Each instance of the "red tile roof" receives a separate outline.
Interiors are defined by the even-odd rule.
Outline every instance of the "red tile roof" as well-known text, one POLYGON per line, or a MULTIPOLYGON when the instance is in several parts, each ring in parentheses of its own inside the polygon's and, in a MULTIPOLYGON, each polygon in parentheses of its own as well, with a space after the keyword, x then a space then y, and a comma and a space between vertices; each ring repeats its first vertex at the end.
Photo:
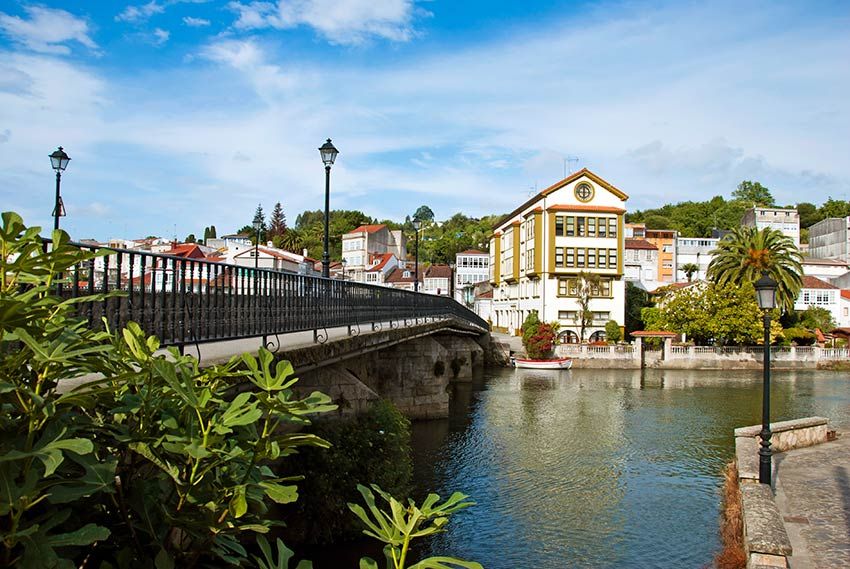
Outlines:
POLYGON ((658 337, 671 338, 679 336, 679 334, 673 332, 663 331, 635 331, 630 333, 634 337, 658 337))
POLYGON ((553 205, 547 208, 547 211, 561 211, 570 212, 574 211, 581 212, 594 212, 605 213, 620 214, 625 213, 626 209, 608 206, 580 205, 575 205, 569 204, 567 205, 553 205))
POLYGON ((802 289, 836 289, 838 288, 816 277, 810 276, 804 276, 803 279, 802 289))
POLYGON ((378 254, 373 257, 373 262, 375 258, 379 258, 380 260, 377 264, 366 270, 366 272, 370 272, 379 271, 383 269, 386 265, 394 256, 392 253, 387 253, 383 254, 378 254))
POLYGON ((492 299, 493 297, 493 290, 491 290, 475 295, 476 300, 477 299, 492 299))
POLYGON ((484 252, 474 249, 469 249, 458 253, 458 255, 486 255, 489 253, 484 252))
POLYGON ((188 243, 188 244, 173 245, 171 249, 164 252, 164 254, 186 258, 199 259, 204 259, 206 256, 197 244, 188 243))
POLYGON ((358 233, 374 233, 386 228, 386 224, 374 224, 370 225, 363 225, 345 234, 347 235, 358 233))
POLYGON ((425 274, 425 278, 441 278, 452 279, 452 270, 450 266, 446 265, 432 265, 426 269, 425 274))
MULTIPOLYGON (((387 283, 414 283, 414 271, 410 269, 403 269, 396 267, 386 276, 385 281, 387 283), (405 277, 403 276, 405 271, 409 271, 409 276, 405 277)), ((420 283, 422 280, 423 272, 420 267, 419 276, 420 283)))
POLYGON ((651 243, 643 239, 627 238, 625 240, 625 249, 630 249, 657 250, 657 247, 651 243))
POLYGON ((841 297, 845 299, 850 300, 850 290, 846 289, 842 289, 844 290, 841 290, 841 297))

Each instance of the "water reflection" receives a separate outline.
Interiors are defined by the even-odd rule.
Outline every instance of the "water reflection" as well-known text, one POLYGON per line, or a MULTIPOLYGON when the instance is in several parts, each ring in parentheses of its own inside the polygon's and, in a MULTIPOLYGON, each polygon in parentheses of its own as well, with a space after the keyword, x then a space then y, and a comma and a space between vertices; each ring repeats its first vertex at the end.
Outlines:
MULTIPOLYGON (((487 568, 640 567, 698 567, 708 564, 717 546, 719 472, 733 454, 732 428, 760 421, 761 379, 757 372, 577 370, 563 371, 497 370, 472 383, 455 387, 451 419, 417 424, 414 429, 415 470, 418 486, 447 494, 457 489, 471 495, 478 505, 454 519, 449 531, 433 540, 431 551, 481 561, 487 568)), ((850 423, 850 399, 846 377, 828 372, 775 372, 773 396, 774 421, 816 414, 830 417, 837 426, 850 423)))

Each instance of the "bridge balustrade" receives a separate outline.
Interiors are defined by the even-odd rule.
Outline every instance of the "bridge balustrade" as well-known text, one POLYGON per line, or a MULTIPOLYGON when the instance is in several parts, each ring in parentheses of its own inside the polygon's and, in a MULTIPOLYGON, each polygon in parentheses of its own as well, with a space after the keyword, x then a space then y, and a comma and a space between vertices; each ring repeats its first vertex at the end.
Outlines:
POLYGON ((370 326, 374 329, 424 318, 456 318, 487 330, 489 325, 473 312, 451 298, 349 281, 304 275, 272 269, 248 267, 209 260, 73 243, 74 247, 95 252, 98 256, 74 267, 70 274, 64 275, 58 290, 62 296, 75 298, 91 295, 110 295, 102 298, 77 304, 78 315, 88 319, 90 327, 100 327, 104 321, 114 331, 135 320, 147 333, 157 335, 163 346, 263 337, 313 330, 316 340, 326 339, 329 328, 370 326))

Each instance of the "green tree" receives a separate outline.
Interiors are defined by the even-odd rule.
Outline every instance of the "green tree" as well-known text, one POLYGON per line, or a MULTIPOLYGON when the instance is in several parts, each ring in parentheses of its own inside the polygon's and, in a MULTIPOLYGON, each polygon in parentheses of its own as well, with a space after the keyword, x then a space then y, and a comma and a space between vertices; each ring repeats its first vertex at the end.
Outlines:
POLYGON ((822 220, 823 218, 817 207, 813 204, 808 202, 802 202, 797 204, 796 208, 799 215, 801 228, 805 229, 822 220))
POLYGON ((184 243, 196 243, 196 238, 194 234, 193 233, 188 235, 187 235, 185 239, 184 238, 184 243))
POLYGON ((209 234, 209 238, 217 238, 217 234, 215 225, 211 225, 210 227, 209 234))
POLYGON ((210 230, 209 227, 205 227, 204 229, 203 238, 203 244, 206 245, 209 238, 209 234, 210 230))
POLYGON ((280 202, 277 202, 274 207, 269 221, 268 235, 273 241, 275 237, 281 237, 287 229, 285 215, 280 202))
POLYGON ((688 282, 692 282, 692 278, 694 274, 699 272, 699 265, 692 263, 685 263, 679 268, 686 276, 688 282))
POLYGON ((577 301, 579 305, 579 309, 576 316, 576 321, 579 328, 579 337, 581 342, 584 342, 586 331, 593 324, 593 313, 590 307, 591 301, 599 287, 601 279, 599 275, 582 271, 577 276, 577 301))
POLYGON ((426 205, 421 205, 415 212, 413 217, 423 222, 433 222, 435 217, 435 216, 431 208, 426 205))
POLYGON ((733 199, 739 200, 746 203, 749 206, 762 206, 771 207, 775 206, 775 202, 769 190, 758 182, 754 182, 745 180, 740 183, 732 194, 733 199))
POLYGON ((842 200, 835 200, 830 196, 825 203, 819 208, 819 212, 821 219, 830 218, 838 218, 850 216, 850 203, 842 200))
POLYGON ((673 225, 670 219, 666 217, 661 215, 654 214, 646 216, 644 222, 647 229, 672 229, 673 225))
POLYGON ((609 320, 606 324, 605 329, 606 337, 607 341, 615 343, 622 341, 622 331, 619 324, 613 320, 609 320))
MULTIPOLYGON (((720 344, 756 344, 762 340, 763 330, 762 314, 756 302, 754 288, 749 282, 740 286, 732 283, 722 284, 707 283, 678 289, 669 289, 658 304, 657 311, 658 320, 656 326, 663 330, 681 333, 698 343, 705 344, 713 342, 720 344)), ((781 333, 781 325, 774 321, 772 327, 774 337, 781 333)))
POLYGON ((707 277, 719 285, 732 284, 739 286, 755 283, 765 271, 777 284, 777 303, 788 310, 792 310, 796 298, 802 286, 802 256, 790 237, 770 228, 738 227, 719 241, 716 249, 712 252, 714 256, 708 268, 707 277))
POLYGON ((643 289, 637 286, 630 281, 626 282, 625 328, 626 338, 634 331, 644 330, 644 322, 642 318, 642 309, 652 306, 648 293, 643 289))
POLYGON ((829 310, 822 307, 811 306, 799 313, 799 321, 802 326, 810 330, 819 329, 823 332, 827 333, 832 331, 836 326, 832 314, 829 310))

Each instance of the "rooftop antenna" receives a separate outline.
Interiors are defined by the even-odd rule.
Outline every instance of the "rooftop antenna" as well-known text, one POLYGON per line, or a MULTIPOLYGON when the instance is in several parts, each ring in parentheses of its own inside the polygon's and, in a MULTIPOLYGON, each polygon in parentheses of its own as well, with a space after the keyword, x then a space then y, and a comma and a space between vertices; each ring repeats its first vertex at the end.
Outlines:
POLYGON ((563 159, 564 171, 564 178, 566 178, 568 174, 572 174, 572 167, 569 165, 574 162, 577 164, 579 162, 579 158, 574 156, 568 156, 563 159))
POLYGON ((538 185, 536 181, 535 180, 534 186, 529 186, 529 189, 528 196, 531 197, 535 196, 538 192, 538 185))

